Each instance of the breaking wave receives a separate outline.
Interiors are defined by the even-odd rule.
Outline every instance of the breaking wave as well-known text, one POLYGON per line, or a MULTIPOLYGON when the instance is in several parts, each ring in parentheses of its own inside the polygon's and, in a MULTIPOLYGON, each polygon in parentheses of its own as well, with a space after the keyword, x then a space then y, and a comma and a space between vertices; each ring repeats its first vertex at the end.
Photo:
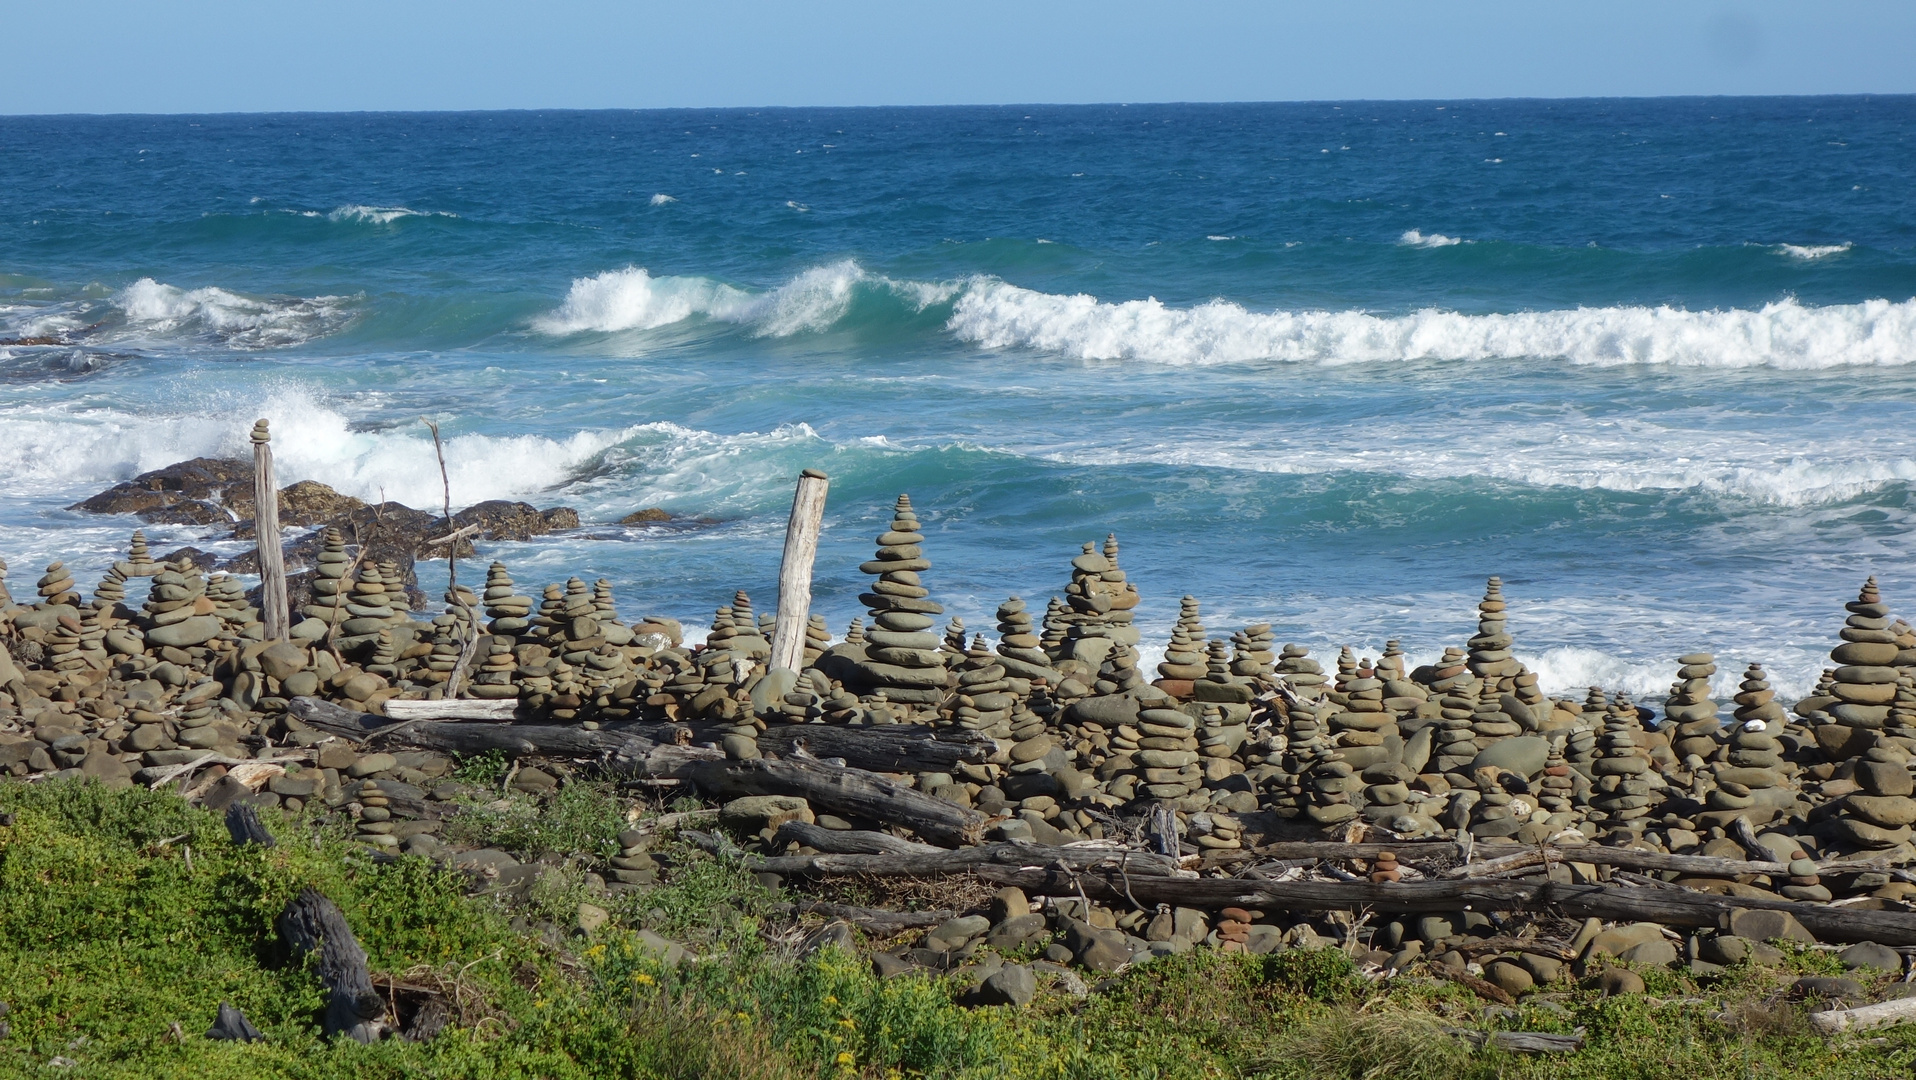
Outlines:
POLYGON ((438 217, 457 218, 457 214, 441 211, 422 211, 404 207, 393 207, 350 204, 334 209, 325 216, 333 222, 356 222, 383 225, 387 225, 404 218, 415 217, 438 217))
POLYGON ((1451 237, 1440 233, 1425 234, 1418 230, 1414 229, 1404 232, 1399 238, 1398 243, 1403 246, 1434 248, 1452 246, 1463 243, 1463 239, 1451 237))
POLYGON ((1086 294, 1051 294, 983 276, 942 282, 900 280, 873 273, 848 260, 809 269, 769 291, 743 288, 701 276, 658 276, 632 266, 576 279, 559 307, 533 320, 532 328, 549 336, 650 330, 698 318, 747 327, 756 336, 781 337, 877 321, 915 319, 936 306, 951 305, 943 328, 957 339, 988 349, 1024 349, 1080 360, 1124 360, 1179 365, 1273 362, 1336 364, 1538 358, 1595 366, 1646 364, 1710 368, 1820 369, 1847 366, 1899 366, 1916 362, 1916 300, 1810 306, 1788 298, 1753 309, 1690 310, 1676 307, 1619 306, 1482 314, 1430 309, 1394 315, 1355 310, 1252 310, 1223 299, 1181 308, 1152 299, 1111 302, 1086 294), (861 296, 884 302, 861 307, 861 296))
POLYGON ((780 337, 829 329, 846 317, 861 290, 898 297, 916 312, 950 298, 960 286, 894 280, 868 272, 849 260, 807 270, 775 289, 762 292, 749 291, 703 277, 653 276, 644 268, 630 267, 575 280, 559 308, 534 320, 533 329, 552 335, 656 329, 697 316, 750 327, 759 336, 780 337))
POLYGON ((1134 360, 1173 364, 1208 364, 1279 361, 1329 364, 1536 357, 1590 365, 1657 364, 1694 367, 1815 369, 1851 365, 1905 365, 1916 361, 1916 300, 1809 307, 1790 299, 1751 309, 1695 311, 1666 307, 1610 307, 1478 315, 1430 309, 1395 316, 1356 311, 1282 311, 1258 313, 1222 299, 1188 308, 1169 307, 1154 298, 1110 304, 1088 295, 1057 295, 986 280, 970 285, 957 300, 948 327, 958 337, 990 349, 1025 348, 1086 360, 1134 360))
POLYGON ((253 298, 212 286, 189 290, 142 278, 118 293, 113 300, 125 317, 127 328, 141 336, 195 335, 243 347, 280 347, 298 344, 337 330, 352 318, 347 296, 253 298))

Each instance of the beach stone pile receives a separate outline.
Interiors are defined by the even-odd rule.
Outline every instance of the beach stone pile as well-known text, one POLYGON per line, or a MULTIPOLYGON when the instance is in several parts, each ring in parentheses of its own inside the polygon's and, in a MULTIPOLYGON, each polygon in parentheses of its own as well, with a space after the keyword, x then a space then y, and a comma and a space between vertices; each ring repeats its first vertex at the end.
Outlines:
MULTIPOLYGON (((924 531, 907 495, 898 497, 872 560, 864 621, 833 644, 820 618, 808 619, 802 672, 768 673, 768 622, 742 590, 717 610, 704 642, 687 645, 676 621, 659 615, 622 623, 608 581, 574 577, 525 595, 501 561, 489 565, 481 589, 449 591, 437 614, 407 596, 403 567, 350 546, 337 527, 317 531, 304 601, 287 642, 266 642, 258 610, 231 576, 154 558, 140 533, 87 599, 64 563, 36 575, 32 598, 0 609, 0 759, 16 775, 74 770, 127 783, 211 752, 233 760, 328 742, 285 713, 288 698, 313 695, 372 712, 392 701, 462 696, 519 702, 525 715, 552 724, 666 720, 686 726, 684 738, 749 760, 772 725, 921 723, 986 738, 994 749, 984 763, 908 781, 1005 817, 1007 834, 1065 843, 1103 836, 1117 817, 1168 807, 1189 839, 1196 820, 1259 818, 1308 835, 1363 828, 1406 838, 1466 834, 1484 843, 1539 843, 1566 834, 1688 853, 1727 843, 1739 819, 1775 841, 1779 860, 1867 852, 1910 856, 1916 808, 1907 784, 1916 737, 1916 630, 1893 618, 1873 578, 1849 606, 1823 690, 1787 713, 1758 664, 1744 670, 1727 727, 1712 693, 1715 656, 1683 654, 1659 725, 1621 693, 1552 702, 1516 654, 1502 581, 1488 581, 1470 638, 1411 672, 1395 639, 1374 659, 1344 648, 1333 677, 1301 645, 1280 645, 1266 622, 1213 639, 1194 596, 1183 599, 1155 680, 1141 670, 1136 651, 1138 590, 1119 566, 1115 536, 1078 553, 1064 595, 1047 605, 1042 627, 1015 595, 995 610, 998 639, 941 640, 942 609, 925 585, 924 531)), ((1842 892, 1854 883, 1826 878, 1771 886, 1842 892)), ((1211 824, 1198 830, 1213 849, 1234 835, 1211 824)))
POLYGON ((1116 645, 1136 646, 1140 639, 1138 630, 1133 624, 1133 611, 1141 598, 1118 565, 1119 547, 1114 533, 1107 537, 1101 553, 1094 543, 1084 543, 1082 553, 1071 561, 1071 579, 1065 588, 1064 602, 1068 610, 1060 614, 1065 636, 1050 655, 1062 670, 1080 671, 1095 670, 1116 645))
POLYGON ((1207 632, 1200 616, 1200 602, 1194 597, 1186 595, 1180 602, 1180 611, 1162 661, 1158 666, 1159 679, 1157 685, 1174 696, 1188 699, 1194 692, 1194 683, 1207 675, 1206 648, 1207 632))
POLYGON ((851 669, 862 693, 883 692, 886 701, 930 706, 945 700, 950 672, 938 651, 942 642, 933 630, 944 607, 932 600, 919 575, 933 565, 922 553, 924 538, 908 495, 897 497, 889 529, 878 536, 875 558, 860 565, 861 572, 875 576, 870 591, 859 596, 872 616, 872 629, 865 633, 864 659, 854 660, 851 669))

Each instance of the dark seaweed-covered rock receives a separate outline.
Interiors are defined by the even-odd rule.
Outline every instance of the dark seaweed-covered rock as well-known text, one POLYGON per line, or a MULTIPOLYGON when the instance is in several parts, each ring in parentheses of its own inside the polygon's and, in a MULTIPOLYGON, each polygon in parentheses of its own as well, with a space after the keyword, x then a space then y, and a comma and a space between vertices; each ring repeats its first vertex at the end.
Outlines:
POLYGON ((250 504, 252 477, 251 463, 215 458, 196 458, 142 474, 73 505, 70 509, 103 514, 134 514, 149 522, 176 524, 214 524, 234 521, 239 517, 227 508, 225 493, 243 490, 250 504))

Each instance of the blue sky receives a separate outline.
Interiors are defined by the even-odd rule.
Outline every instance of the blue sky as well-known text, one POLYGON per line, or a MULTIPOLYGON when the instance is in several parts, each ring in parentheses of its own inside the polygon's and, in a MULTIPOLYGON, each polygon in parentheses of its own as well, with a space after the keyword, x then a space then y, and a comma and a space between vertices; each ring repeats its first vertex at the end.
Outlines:
POLYGON ((93 0, 83 5, 0 0, 0 21, 12 46, 0 68, 0 113, 831 105, 1916 92, 1916 4, 1906 0, 1501 2, 1336 2, 989 0, 936 4, 894 0, 698 0, 694 2, 355 0, 321 3, 280 0, 93 0))

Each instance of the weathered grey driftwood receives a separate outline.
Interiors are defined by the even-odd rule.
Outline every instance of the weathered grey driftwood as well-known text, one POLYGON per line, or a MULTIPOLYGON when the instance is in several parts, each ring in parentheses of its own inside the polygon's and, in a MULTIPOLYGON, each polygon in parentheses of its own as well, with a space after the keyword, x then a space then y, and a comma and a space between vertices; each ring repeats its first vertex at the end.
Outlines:
POLYGON ((1819 904, 1711 894, 1682 889, 1646 889, 1587 884, 1502 880, 1442 880, 1380 884, 1364 882, 1282 882, 1245 878, 1170 878, 1132 875, 1122 879, 1106 871, 1059 872, 980 866, 973 873, 1002 885, 1016 885, 1032 895, 1084 895, 1110 901, 1125 900, 1214 909, 1228 905, 1283 910, 1347 910, 1366 908, 1391 914, 1471 910, 1554 910, 1573 917, 1595 917, 1613 921, 1649 921, 1677 927, 1725 927, 1730 913, 1744 908, 1786 911, 1821 941, 1916 945, 1916 914, 1863 910, 1819 904))
POLYGON ((1447 1029, 1447 1033, 1480 1047, 1489 1044, 1507 1052, 1532 1054, 1573 1052, 1582 1048, 1585 1040, 1580 1028, 1577 1034, 1563 1035, 1544 1033, 1503 1031, 1487 1032, 1468 1029, 1447 1029))
POLYGON ((519 715, 519 703, 515 700, 406 700, 394 699, 386 702, 384 707, 387 716, 395 720, 447 720, 512 721, 519 715))
POLYGON ((218 1008, 216 1020, 206 1033, 206 1038, 215 1040, 251 1042, 261 1040, 264 1036, 244 1015, 242 1011, 223 1001, 218 1008))
MULTIPOLYGON (((1580 862, 1639 870, 1665 870, 1691 875, 1729 878, 1745 874, 1787 875, 1788 864, 1771 860, 1737 860, 1706 856, 1682 855, 1592 844, 1561 844, 1538 848, 1525 848, 1483 861, 1452 866, 1441 875, 1450 878, 1483 877, 1544 864, 1546 850, 1553 862, 1580 862)), ((1369 859, 1389 850, 1403 863, 1414 866, 1454 862, 1463 856, 1457 844, 1449 841, 1424 841, 1393 843, 1347 843, 1298 841, 1267 844, 1255 848, 1256 857, 1283 860, 1328 860, 1369 859)), ((1889 866, 1883 860, 1848 860, 1820 861, 1818 873, 1835 875, 1885 871, 1889 866)))
POLYGON ((795 672, 801 668, 811 595, 811 586, 816 552, 829 483, 824 471, 808 468, 802 471, 797 483, 783 551, 779 576, 778 604, 769 667, 795 672))
MULTIPOLYGON (((522 723, 436 721, 419 716, 399 720, 368 714, 308 696, 290 700, 287 711, 310 727, 356 741, 378 739, 452 753, 473 754, 496 750, 512 755, 603 758, 615 771, 634 776, 676 776, 685 761, 719 759, 717 724, 633 722, 608 724, 595 731, 576 725, 545 725, 522 723)), ((937 733, 923 725, 890 725, 854 728, 835 725, 774 725, 759 737, 760 750, 783 757, 797 755, 800 748, 815 759, 842 758, 849 766, 876 772, 947 771, 961 764, 983 762, 995 749, 989 739, 969 732, 937 733)), ((388 702, 388 713, 396 706, 465 706, 465 702, 388 702)))
POLYGON ((344 1035, 364 1044, 377 1040, 386 1006, 373 987, 366 957, 337 905, 309 886, 287 905, 277 921, 280 936, 299 955, 318 953, 317 973, 328 991, 328 1004, 323 1027, 326 1036, 344 1035))
POLYGON ((1830 1034, 1847 1030, 1862 1030, 1916 1020, 1916 997, 1908 997, 1850 1009, 1833 1009, 1809 1014, 1810 1023, 1820 1032, 1830 1034))
POLYGON ((691 762, 724 758, 721 750, 679 743, 672 725, 621 725, 592 730, 575 725, 549 725, 392 720, 344 708, 316 698, 301 697, 290 700, 287 711, 314 729, 360 741, 380 736, 402 744, 457 754, 476 754, 497 750, 512 756, 528 755, 599 759, 614 773, 631 776, 676 776, 691 762))
POLYGON ((255 807, 251 801, 242 799, 234 802, 228 806, 224 819, 232 840, 237 847, 252 844, 267 848, 274 847, 276 842, 260 820, 255 807))
POLYGON ((862 830, 832 830, 798 821, 791 821, 780 826, 773 841, 780 844, 794 842, 828 854, 904 854, 937 852, 942 849, 904 839, 888 833, 862 830))
POLYGON ((824 902, 801 900, 789 905, 781 905, 774 910, 784 910, 799 914, 814 914, 846 921, 876 935, 891 936, 909 930, 937 926, 955 917, 957 913, 953 909, 922 912, 899 912, 824 902))
POLYGON ((791 795, 805 798, 816 809, 904 826, 931 842, 952 848, 981 842, 987 819, 984 814, 894 783, 880 775, 862 769, 832 766, 801 757, 777 761, 762 759, 695 763, 686 769, 685 777, 710 795, 726 799, 749 795, 791 795))
MULTIPOLYGON (((1668 871, 1697 876, 1731 878, 1741 875, 1788 875, 1788 863, 1772 861, 1740 860, 1708 856, 1685 855, 1585 844, 1536 848, 1495 859, 1452 868, 1444 877, 1470 877, 1489 876, 1544 864, 1546 857, 1552 862, 1581 862, 1640 870, 1668 871)), ((1818 874, 1837 875, 1889 870, 1889 863, 1879 860, 1826 860, 1818 864, 1818 874)))
POLYGON ((266 639, 272 641, 284 639, 290 629, 288 593, 282 541, 277 512, 278 495, 274 470, 268 420, 260 418, 251 433, 254 456, 255 527, 258 563, 261 578, 262 618, 266 639))
POLYGON ((791 756, 798 747, 817 759, 841 758, 850 766, 876 772, 916 773, 927 772, 947 772, 961 765, 985 762, 996 749, 988 737, 960 730, 936 731, 923 725, 898 725, 852 726, 820 724, 772 725, 757 738, 760 750, 781 757, 791 756))
MULTIPOLYGON (((1175 860, 1155 853, 1103 847, 1055 847, 1024 843, 1000 842, 948 850, 936 849, 905 853, 865 854, 828 854, 762 857, 742 856, 745 865, 752 870, 799 876, 930 877, 969 873, 986 866, 1063 868, 1067 872, 1098 870, 1120 878, 1171 875, 1177 869, 1175 860)), ((687 830, 679 836, 713 853, 737 855, 739 850, 722 837, 687 830)))

